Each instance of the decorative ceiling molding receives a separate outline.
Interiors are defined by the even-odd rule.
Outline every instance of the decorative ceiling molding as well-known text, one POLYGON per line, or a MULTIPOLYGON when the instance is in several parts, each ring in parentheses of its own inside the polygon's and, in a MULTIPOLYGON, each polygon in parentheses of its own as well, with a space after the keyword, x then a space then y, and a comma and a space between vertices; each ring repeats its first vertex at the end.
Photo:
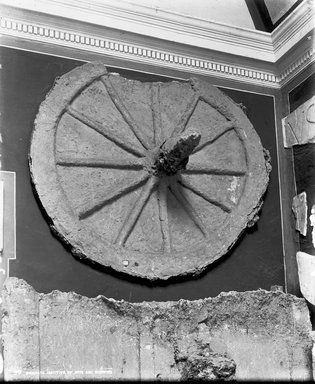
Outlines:
POLYGON ((0 23, 0 30, 3 35, 7 34, 16 38, 22 38, 35 41, 38 43, 45 43, 88 51, 144 63, 154 65, 192 72, 199 74, 211 74, 218 77, 228 77, 254 84, 278 88, 278 79, 272 72, 268 72, 261 70, 255 70, 239 65, 228 64, 221 62, 202 59, 186 55, 176 54, 172 52, 150 48, 145 46, 124 43, 110 39, 105 39, 98 36, 81 33, 74 33, 63 29, 44 26, 40 24, 28 23, 6 17, 2 17, 0 23))
POLYGON ((137 4, 131 4, 122 1, 104 0, 42 0, 38 1, 32 0, 25 1, 17 0, 0 0, 0 4, 4 4, 18 9, 22 9, 26 12, 38 12, 60 18, 71 14, 71 20, 77 21, 137 34, 161 40, 171 41, 176 43, 233 54, 240 56, 249 57, 270 62, 274 62, 274 56, 271 36, 267 33, 250 29, 241 28, 188 16, 173 12, 137 4))
POLYGON ((266 87, 278 88, 290 81, 293 76, 314 61, 312 40, 308 42, 308 47, 302 52, 292 54, 291 62, 279 72, 275 61, 284 56, 298 41, 313 30, 314 10, 311 6, 311 0, 306 0, 271 34, 254 30, 238 28, 159 10, 158 12, 148 7, 126 5, 123 10, 115 5, 123 3, 110 0, 95 1, 67 0, 45 0, 24 2, 16 0, 0 0, 1 13, 0 34, 0 44, 10 46, 7 39, 23 41, 23 49, 27 49, 28 42, 40 46, 44 44, 53 46, 57 56, 60 48, 68 48, 126 60, 198 74, 214 76, 266 87), (71 21, 61 16, 66 14, 72 16, 71 21), (9 3, 19 8, 3 5, 9 3), (93 25, 86 23, 93 20, 93 25), (27 5, 28 9, 20 10, 27 5), (143 36, 150 32, 150 36, 143 36), (154 35, 159 32, 158 38, 154 35), (42 9, 46 6, 46 12, 42 9), (121 32, 125 29, 129 32, 121 32))
POLYGON ((295 76, 306 68, 310 63, 314 62, 314 48, 310 48, 289 65, 280 73, 277 77, 279 84, 281 87, 285 85, 291 81, 295 76))

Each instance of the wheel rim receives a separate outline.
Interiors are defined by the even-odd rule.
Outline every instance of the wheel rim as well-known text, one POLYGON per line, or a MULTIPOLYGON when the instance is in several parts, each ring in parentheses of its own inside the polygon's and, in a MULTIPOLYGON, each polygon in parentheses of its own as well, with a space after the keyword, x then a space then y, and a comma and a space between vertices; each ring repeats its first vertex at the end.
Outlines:
POLYGON ((30 167, 35 188, 55 230, 64 241, 70 244, 75 255, 130 274, 151 279, 166 279, 172 276, 198 273, 229 250, 257 211, 268 183, 268 173, 260 140, 246 116, 236 104, 214 87, 196 80, 184 83, 143 83, 127 80, 107 72, 103 64, 87 64, 68 73, 60 79, 41 106, 35 122, 30 154, 30 167), (201 133, 200 144, 192 151, 187 165, 173 174, 156 174, 152 171, 162 144, 168 139, 193 132, 201 133))

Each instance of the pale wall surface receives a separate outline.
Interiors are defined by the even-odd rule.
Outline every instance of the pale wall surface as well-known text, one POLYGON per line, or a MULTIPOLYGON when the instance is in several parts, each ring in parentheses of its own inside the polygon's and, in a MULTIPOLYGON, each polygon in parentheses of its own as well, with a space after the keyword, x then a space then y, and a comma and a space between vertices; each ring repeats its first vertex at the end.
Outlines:
POLYGON ((195 0, 192 2, 189 0, 171 0, 173 1, 165 0, 118 0, 118 2, 124 3, 123 2, 155 8, 158 13, 161 10, 170 11, 202 19, 231 25, 246 28, 255 29, 254 25, 247 7, 244 0, 195 0))
POLYGON ((108 299, 102 296, 92 299, 72 293, 54 291, 49 294, 39 294, 23 280, 9 278, 6 282, 3 297, 3 308, 4 374, 6 380, 36 379, 161 379, 184 380, 188 378, 225 379, 234 377, 238 380, 250 379, 273 380, 312 380, 312 341, 309 314, 305 301, 292 295, 262 290, 254 291, 221 293, 218 297, 193 301, 181 300, 177 302, 146 302, 134 304, 108 299))

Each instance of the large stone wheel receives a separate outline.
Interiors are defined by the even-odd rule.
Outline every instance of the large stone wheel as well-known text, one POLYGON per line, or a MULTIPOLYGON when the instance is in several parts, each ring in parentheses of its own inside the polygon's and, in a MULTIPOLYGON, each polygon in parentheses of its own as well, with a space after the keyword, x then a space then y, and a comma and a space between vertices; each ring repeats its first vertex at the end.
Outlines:
POLYGON ((151 279, 166 279, 172 276, 199 273, 208 265, 226 253, 255 216, 268 183, 268 169, 260 139, 239 106, 217 89, 205 82, 194 80, 188 82, 150 83, 128 80, 116 74, 109 74, 103 64, 84 64, 61 77, 40 107, 33 132, 30 155, 30 165, 33 181, 42 204, 51 220, 52 227, 66 243, 70 244, 74 255, 129 274, 151 279))

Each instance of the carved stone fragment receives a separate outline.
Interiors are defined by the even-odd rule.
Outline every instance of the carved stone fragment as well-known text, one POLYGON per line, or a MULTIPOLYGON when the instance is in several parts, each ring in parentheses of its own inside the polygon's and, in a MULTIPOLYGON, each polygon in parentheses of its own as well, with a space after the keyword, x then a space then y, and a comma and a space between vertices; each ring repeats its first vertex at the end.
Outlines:
POLYGON ((275 381, 280 380, 312 380, 311 353, 312 349, 311 326, 309 314, 305 300, 279 291, 269 292, 264 290, 222 293, 216 297, 193 301, 131 303, 124 301, 117 301, 101 296, 89 298, 73 293, 54 291, 49 294, 38 294, 25 281, 9 277, 3 291, 3 305, 2 336, 4 344, 4 380, 119 380, 203 380, 222 379, 275 381))
POLYGON ((294 213, 296 220, 296 230, 300 232, 303 236, 307 236, 307 199, 306 192, 303 192, 293 198, 292 209, 294 213))
POLYGON ((172 276, 199 273, 229 250, 246 227, 256 222, 262 197, 268 185, 270 168, 258 136, 240 107, 216 88, 197 79, 186 82, 146 83, 126 79, 116 74, 108 73, 103 63, 91 63, 75 69, 60 78, 39 109, 32 138, 30 154, 30 169, 37 194, 50 219, 51 226, 61 239, 71 246, 74 255, 129 274, 150 279, 167 279, 172 276))
POLYGON ((284 147, 289 148, 295 145, 299 145, 309 143, 315 143, 315 95, 311 98, 286 117, 282 119, 282 123, 284 143, 284 147))

